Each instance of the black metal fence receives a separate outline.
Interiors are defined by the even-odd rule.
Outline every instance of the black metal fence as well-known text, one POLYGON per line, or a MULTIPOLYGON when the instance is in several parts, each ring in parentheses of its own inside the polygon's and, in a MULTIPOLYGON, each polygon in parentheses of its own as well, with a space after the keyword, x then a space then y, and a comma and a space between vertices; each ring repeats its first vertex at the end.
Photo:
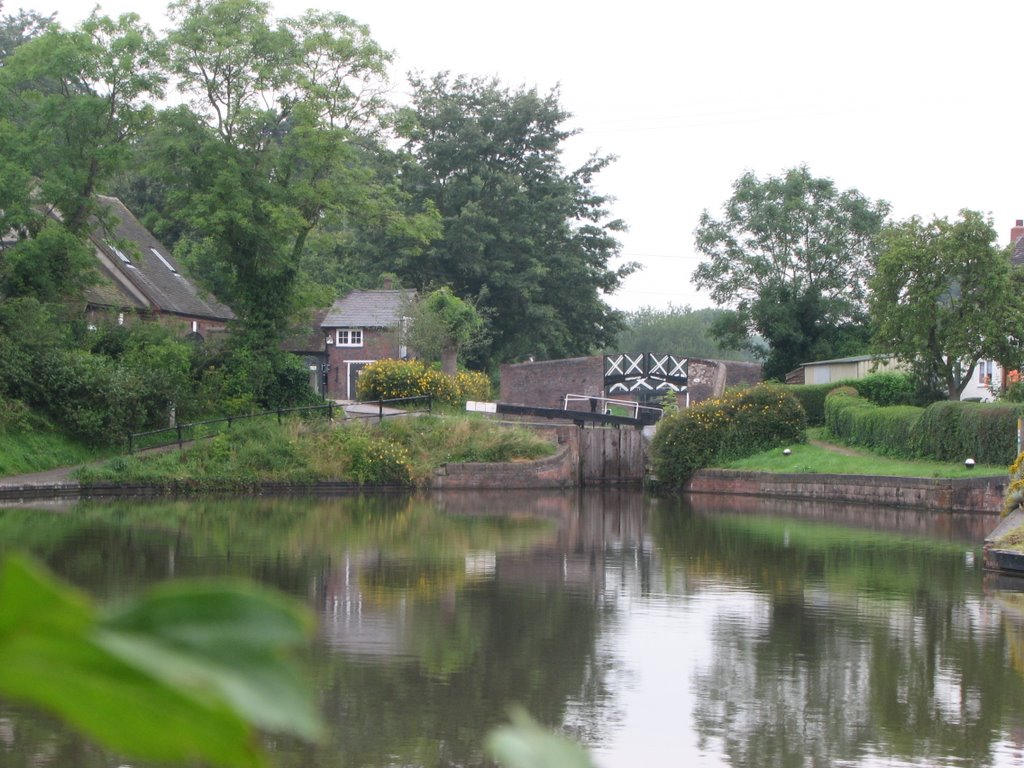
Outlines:
POLYGON ((253 413, 179 424, 164 429, 129 433, 128 438, 128 452, 176 444, 180 447, 186 442, 213 436, 232 426, 235 422, 257 418, 276 417, 279 423, 288 415, 299 415, 305 418, 325 418, 332 422, 339 410, 344 419, 383 419, 392 416, 432 412, 432 395, 355 403, 357 407, 369 407, 377 410, 357 413, 347 413, 343 406, 333 402, 318 405, 276 409, 253 413), (425 408, 404 409, 404 406, 425 403, 425 408))

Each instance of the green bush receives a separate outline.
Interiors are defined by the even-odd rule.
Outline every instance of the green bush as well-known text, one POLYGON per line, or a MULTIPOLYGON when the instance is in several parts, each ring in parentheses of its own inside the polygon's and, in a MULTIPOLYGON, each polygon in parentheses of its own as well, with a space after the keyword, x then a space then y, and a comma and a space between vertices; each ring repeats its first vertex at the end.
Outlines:
POLYGON ((914 380, 909 374, 896 372, 881 372, 868 375, 860 379, 840 382, 856 389, 860 396, 879 406, 910 405, 915 403, 916 388, 914 380))
POLYGON ((676 414, 661 419, 652 446, 652 462, 659 480, 669 485, 680 485, 695 471, 719 460, 740 458, 780 445, 804 441, 807 422, 805 413, 799 401, 784 388, 762 385, 750 389, 728 394, 720 399, 704 401, 676 414))

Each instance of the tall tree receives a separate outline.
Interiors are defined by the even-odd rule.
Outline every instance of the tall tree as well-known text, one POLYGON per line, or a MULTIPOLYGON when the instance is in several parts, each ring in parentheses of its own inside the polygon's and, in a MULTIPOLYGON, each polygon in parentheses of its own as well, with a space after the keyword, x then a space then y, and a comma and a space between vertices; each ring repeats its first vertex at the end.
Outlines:
POLYGON ((496 81, 439 75, 430 79, 412 78, 412 107, 401 113, 398 126, 411 160, 400 176, 404 187, 414 198, 432 203, 441 214, 445 233, 420 256, 395 256, 387 266, 412 285, 450 285, 456 295, 470 297, 489 321, 492 344, 485 363, 491 364, 527 356, 556 357, 589 352, 610 342, 621 327, 621 316, 605 303, 601 294, 611 294, 636 265, 608 266, 620 247, 615 235, 624 225, 608 216, 608 200, 593 190, 594 179, 612 158, 593 156, 576 170, 565 170, 561 159, 564 143, 575 132, 563 126, 570 116, 559 104, 557 90, 543 95, 532 89, 506 89, 496 81))
POLYGON ((976 211, 963 210, 955 223, 939 217, 927 223, 917 217, 886 227, 881 238, 882 245, 871 287, 870 308, 877 348, 894 354, 916 371, 925 383, 937 383, 951 400, 958 399, 972 376, 979 359, 993 358, 1010 367, 1018 367, 1024 359, 1024 276, 1011 269, 1008 254, 996 246, 997 235, 990 221, 976 211))
POLYGON ((890 207, 883 201, 871 201, 856 190, 839 191, 831 179, 813 177, 807 167, 802 166, 762 181, 752 171, 744 174, 733 184, 733 194, 724 205, 722 218, 716 219, 704 210, 695 233, 697 249, 707 258, 692 275, 696 286, 710 291, 713 301, 734 311, 716 324, 717 335, 732 348, 758 334, 768 343, 765 365, 765 378, 778 378, 805 361, 863 351, 867 343, 866 312, 867 283, 876 249, 876 239, 890 207))
POLYGON ((213 289, 237 311, 253 343, 271 347, 287 330, 287 318, 296 307, 300 265, 311 233, 355 215, 373 194, 374 176, 364 159, 377 130, 385 68, 391 57, 370 38, 367 28, 340 14, 309 12, 297 19, 271 20, 267 3, 256 0, 181 0, 169 8, 176 27, 168 36, 168 63, 190 105, 166 112, 147 149, 155 193, 161 204, 159 231, 172 230, 179 239, 178 249, 213 289))
POLYGON ((60 211, 65 227, 78 234, 92 226, 91 219, 97 212, 95 193, 100 185, 118 171, 127 158, 127 145, 147 125, 155 112, 150 101, 163 95, 164 76, 155 59, 155 38, 136 14, 125 14, 116 20, 93 13, 77 30, 65 31, 53 24, 38 36, 16 47, 0 68, 0 101, 4 115, 16 136, 12 149, 14 159, 38 181, 35 199, 60 211))

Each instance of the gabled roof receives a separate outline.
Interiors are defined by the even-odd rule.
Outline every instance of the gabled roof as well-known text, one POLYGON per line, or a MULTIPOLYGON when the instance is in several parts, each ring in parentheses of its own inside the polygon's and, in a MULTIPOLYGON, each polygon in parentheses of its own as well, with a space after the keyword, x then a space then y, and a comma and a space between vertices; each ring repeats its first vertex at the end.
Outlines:
POLYGON ((378 290, 352 291, 344 297, 334 302, 321 326, 325 328, 366 327, 375 328, 392 328, 397 326, 407 305, 415 298, 415 291, 406 289, 378 290))
POLYGON ((282 342, 281 348, 286 351, 298 353, 325 353, 325 337, 321 327, 329 309, 319 309, 314 311, 301 323, 297 326, 293 333, 282 342))
POLYGON ((86 297, 91 304, 139 309, 220 320, 230 320, 235 317, 230 308, 208 295, 204 295, 184 273, 167 248, 154 237, 135 217, 118 198, 99 196, 98 201, 106 207, 115 224, 114 232, 105 232, 99 227, 89 236, 96 247, 104 280, 87 290, 86 297))

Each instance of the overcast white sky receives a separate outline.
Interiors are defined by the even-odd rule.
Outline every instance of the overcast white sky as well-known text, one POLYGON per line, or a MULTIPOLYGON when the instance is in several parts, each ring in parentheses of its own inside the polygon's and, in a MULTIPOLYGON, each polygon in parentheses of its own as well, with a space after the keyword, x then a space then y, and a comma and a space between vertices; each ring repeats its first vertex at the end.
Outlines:
MULTIPOLYGON (((278 15, 297 15, 308 7, 340 11, 369 26, 375 40, 397 54, 393 88, 401 95, 407 70, 496 76, 509 85, 560 87, 561 101, 582 133, 570 144, 565 163, 575 165, 591 151, 617 155, 619 161, 598 177, 598 190, 615 198, 613 212, 630 226, 622 238, 624 257, 645 265, 610 301, 617 308, 711 305, 707 296, 692 288, 689 276, 700 260, 693 247, 693 231, 703 208, 717 213, 730 193, 730 184, 748 168, 764 178, 805 162, 816 175, 892 203, 895 217, 954 215, 963 207, 990 213, 1004 244, 1015 218, 1024 218, 1021 151, 1024 2, 872 0, 841 4, 832 0, 724 0, 612 3, 601 0, 519 0, 511 4, 471 0, 314 0, 292 4, 277 0, 278 15)), ((73 27, 91 8, 78 0, 4 0, 4 14, 22 7, 57 13, 62 24, 73 27)), ((158 30, 164 26, 161 3, 147 9, 129 0, 106 0, 100 8, 110 16, 136 9, 158 30)))

